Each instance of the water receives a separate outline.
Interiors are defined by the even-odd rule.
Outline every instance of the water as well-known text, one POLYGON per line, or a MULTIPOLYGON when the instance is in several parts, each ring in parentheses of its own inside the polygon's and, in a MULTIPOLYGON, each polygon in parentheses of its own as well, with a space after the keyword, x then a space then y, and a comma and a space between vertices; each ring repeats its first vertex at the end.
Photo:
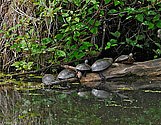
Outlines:
POLYGON ((78 96, 76 88, 71 90, 64 90, 58 91, 58 89, 44 89, 41 84, 30 82, 17 82, 17 85, 13 85, 9 86, 4 85, 0 87, 0 124, 22 124, 33 125, 37 124, 44 125, 50 124, 48 125, 71 125, 75 124, 84 125, 90 124, 95 125, 99 124, 104 125, 102 124, 115 125, 136 125, 140 124, 149 125, 153 125, 153 124, 157 125, 161 124, 161 92, 159 87, 151 89, 127 90, 122 91, 119 93, 125 95, 129 98, 123 98, 118 95, 113 93, 111 97, 107 99, 100 99, 92 95, 89 91, 87 96, 83 97, 78 96))

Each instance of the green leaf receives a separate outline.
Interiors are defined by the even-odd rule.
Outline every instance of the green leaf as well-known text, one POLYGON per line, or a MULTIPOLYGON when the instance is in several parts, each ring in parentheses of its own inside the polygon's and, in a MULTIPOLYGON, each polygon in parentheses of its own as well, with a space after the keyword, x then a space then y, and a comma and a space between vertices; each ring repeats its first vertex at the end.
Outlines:
POLYGON ((70 27, 69 26, 65 29, 65 33, 66 32, 70 31, 70 27))
POLYGON ((131 39, 130 45, 135 46, 137 44, 137 40, 132 41, 131 39))
POLYGON ((88 2, 89 4, 90 0, 85 0, 87 4, 88 2))
POLYGON ((78 22, 80 21, 80 20, 77 16, 74 20, 78 22))
POLYGON ((147 15, 156 15, 157 13, 153 11, 148 11, 144 13, 147 15))
POLYGON ((4 31, 0 30, 0 33, 4 33, 4 31))
POLYGON ((133 16, 130 16, 126 17, 126 19, 128 19, 132 17, 133 16))
POLYGON ((156 22, 156 26, 159 28, 161 28, 161 20, 160 20, 156 22))
POLYGON ((20 40, 24 40, 25 38, 21 36, 17 36, 16 38, 20 40))
POLYGON ((76 33, 75 35, 74 33, 73 38, 76 42, 77 40, 76 33))
POLYGON ((79 58, 81 58, 85 56, 85 53, 80 53, 77 55, 76 56, 77 60, 79 58))
POLYGON ((66 41, 71 41, 72 40, 72 36, 65 36, 67 37, 63 40, 66 41))
MULTIPOLYGON (((91 19, 89 22, 90 25, 91 23, 91 26, 94 22, 95 21, 91 19)), ((89 18, 88 17, 88 19, 89 19, 89 18)))
POLYGON ((8 117, 0 114, 0 117, 7 118, 8 118, 8 117))
POLYGON ((132 40, 128 38, 126 38, 126 41, 129 45, 132 41, 132 40))
POLYGON ((140 35, 136 36, 137 41, 138 40, 141 40, 145 38, 145 35, 140 35))
POLYGON ((98 32, 98 31, 97 27, 92 27, 94 28, 91 28, 90 32, 94 34, 97 34, 98 32))
POLYGON ((21 52, 21 48, 16 48, 16 51, 21 52))
POLYGON ((62 27, 70 25, 68 24, 63 24, 62 27))
POLYGON ((119 44, 113 44, 110 46, 117 46, 119 44))
POLYGON ((59 40, 63 38, 63 34, 58 34, 54 37, 59 40))
POLYGON ((146 25, 150 24, 149 23, 149 21, 145 21, 141 24, 146 25))
POLYGON ((91 3, 96 4, 96 0, 90 0, 90 2, 93 2, 91 3))
POLYGON ((72 18, 71 17, 67 17, 66 19, 69 24, 72 18))
POLYGON ((85 46, 89 47, 94 45, 89 42, 82 42, 83 47, 84 46, 85 46))
POLYGON ((124 2, 120 1, 120 5, 124 5, 123 6, 125 5, 124 2))
POLYGON ((120 37, 120 32, 116 31, 115 33, 110 32, 112 35, 118 38, 120 37))
POLYGON ((103 16, 104 15, 104 11, 102 9, 101 11, 101 15, 99 16, 103 16))
POLYGON ((115 13, 119 12, 118 11, 114 9, 110 9, 112 10, 109 10, 108 14, 109 13, 110 14, 115 13))
POLYGON ((153 29, 154 28, 154 24, 150 22, 149 21, 148 28, 149 29, 153 29))
POLYGON ((18 27, 22 26, 22 24, 17 24, 16 27, 18 27))
POLYGON ((106 45, 105 50, 112 48, 111 47, 111 43, 109 42, 107 42, 107 47, 106 45))
POLYGON ((143 16, 145 15, 141 14, 137 14, 135 17, 137 20, 143 22, 144 17, 143 16))
POLYGON ((141 48, 143 48, 143 46, 139 44, 136 44, 136 47, 141 48))
POLYGON ((84 25, 82 22, 76 24, 77 29, 79 29, 85 26, 84 25))
POLYGON ((115 7, 116 6, 121 3, 119 2, 121 1, 116 0, 114 0, 115 7))
POLYGON ((53 48, 48 48, 47 51, 55 51, 55 47, 53 48))
POLYGON ((41 3, 39 2, 36 2, 32 4, 36 5, 39 5, 41 3))
POLYGON ((161 45, 159 43, 155 43, 155 45, 158 45, 156 46, 161 47, 161 45))
POLYGON ((81 34, 77 31, 75 31, 74 33, 78 38, 80 35, 81 34))
POLYGON ((72 25, 71 28, 73 31, 77 28, 76 27, 75 25, 72 25))
POLYGON ((155 54, 154 59, 158 58, 157 54, 156 56, 155 54))
POLYGON ((111 44, 116 43, 117 43, 117 40, 115 39, 110 39, 111 44))
POLYGON ((56 50, 56 51, 55 55, 59 57, 66 57, 66 53, 64 51, 60 50, 56 50))
POLYGON ((154 16, 153 21, 154 22, 159 20, 160 19, 160 15, 158 14, 154 16))
POLYGON ((110 0, 104 0, 106 5, 107 4, 112 1, 110 0))
POLYGON ((98 21, 96 21, 95 26, 100 26, 102 24, 98 21))
POLYGON ((18 118, 23 118, 27 116, 28 115, 24 115, 22 116, 18 116, 18 118))
POLYGON ((83 35, 87 35, 89 33, 85 32, 81 32, 80 34, 83 35))
POLYGON ((20 64, 21 63, 17 61, 15 62, 10 66, 19 66, 20 64))
POLYGON ((10 31, 11 31, 17 28, 18 27, 12 27, 7 30, 10 31))
MULTIPOLYGON (((24 40, 23 39, 19 45, 22 49, 29 48, 27 46, 27 42, 24 40)), ((29 44, 29 43, 28 42, 28 44, 29 44)))
POLYGON ((70 15, 67 13, 63 13, 62 17, 63 16, 64 17, 68 17, 70 15))
POLYGON ((63 17, 62 16, 58 16, 58 19, 59 21, 63 21, 63 17))

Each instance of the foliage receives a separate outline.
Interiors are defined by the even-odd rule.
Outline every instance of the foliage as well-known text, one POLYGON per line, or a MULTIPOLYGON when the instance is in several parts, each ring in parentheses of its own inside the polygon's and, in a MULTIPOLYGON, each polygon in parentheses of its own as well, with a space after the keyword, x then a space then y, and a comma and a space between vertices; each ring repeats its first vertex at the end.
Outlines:
POLYGON ((108 49, 113 48, 113 50, 117 50, 118 52, 116 53, 120 53, 122 51, 126 51, 128 47, 129 49, 132 48, 131 52, 132 51, 140 49, 145 49, 150 52, 151 51, 155 52, 155 58, 159 55, 161 54, 160 47, 160 40, 156 37, 157 29, 161 28, 160 14, 161 8, 160 10, 161 3, 161 2, 160 2, 156 0, 149 0, 147 1, 131 1, 131 3, 126 1, 125 2, 119 1, 114 1, 115 7, 117 4, 117 9, 116 6, 114 10, 113 6, 107 13, 108 13, 107 20, 110 20, 109 30, 111 35, 105 49, 108 49), (126 49, 123 48, 125 47, 126 49))
POLYGON ((79 59, 89 57, 92 55, 105 49, 108 53, 112 53, 116 54, 128 52, 128 53, 137 51, 144 50, 157 57, 161 54, 160 47, 161 49, 161 44, 156 34, 157 29, 161 28, 160 11, 161 2, 154 0, 142 1, 110 0, 74 0, 70 1, 66 0, 51 0, 47 1, 45 0, 33 2, 26 1, 16 2, 14 1, 10 6, 15 9, 14 14, 15 16, 20 18, 12 18, 11 22, 5 22, 5 20, 1 22, 0 39, 2 44, 0 49, 3 54, 3 65, 7 66, 11 65, 16 67, 19 70, 24 70, 39 69, 45 66, 68 62, 79 59), (17 25, 10 25, 15 21, 17 25), (10 53, 5 55, 6 50, 10 53), (105 31, 105 38, 103 35, 105 31), (15 58, 12 58, 13 54, 15 58), (10 56, 7 59, 6 56, 10 56), (18 9, 21 8, 21 11, 18 9))

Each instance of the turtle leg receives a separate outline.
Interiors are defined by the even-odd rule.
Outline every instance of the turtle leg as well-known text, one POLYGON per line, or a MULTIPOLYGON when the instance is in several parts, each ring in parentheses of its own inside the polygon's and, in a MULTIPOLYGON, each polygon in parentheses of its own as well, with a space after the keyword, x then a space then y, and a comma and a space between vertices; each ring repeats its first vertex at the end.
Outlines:
POLYGON ((83 74, 84 77, 86 77, 86 70, 83 74))
POLYGON ((101 79, 104 80, 106 79, 104 75, 100 72, 98 72, 101 79))

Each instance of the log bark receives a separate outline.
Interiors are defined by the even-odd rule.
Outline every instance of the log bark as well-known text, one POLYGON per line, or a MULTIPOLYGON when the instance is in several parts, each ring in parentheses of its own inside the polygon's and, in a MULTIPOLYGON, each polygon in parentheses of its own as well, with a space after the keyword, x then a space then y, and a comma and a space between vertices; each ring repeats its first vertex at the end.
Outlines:
MULTIPOLYGON (((131 81, 131 79, 134 79, 133 84, 137 84, 140 83, 143 78, 147 80, 147 78, 156 79, 156 76, 158 81, 159 80, 161 80, 161 77, 159 77, 157 76, 161 76, 161 58, 157 59, 156 59, 143 62, 136 62, 132 64, 128 64, 114 63, 107 69, 103 71, 102 72, 106 79, 106 81, 110 81, 109 84, 110 85, 114 83, 115 83, 115 89, 117 84, 116 80, 118 83, 122 83, 123 84, 127 83, 131 81)), ((100 85, 101 82, 102 84, 99 74, 95 73, 89 73, 85 76, 87 77, 82 77, 82 79, 80 81, 82 84, 87 86, 92 87, 100 85)), ((107 82, 106 85, 107 89, 108 88, 107 86, 107 82)), ((145 81, 144 79, 143 81, 145 81)))
MULTIPOLYGON (((81 85, 89 87, 97 87, 105 89, 112 91, 118 90, 122 91, 127 90, 136 90, 140 89, 161 87, 161 58, 157 59, 156 59, 143 62, 136 62, 132 64, 128 64, 114 63, 107 69, 103 71, 102 72, 102 73, 105 77, 106 80, 102 80, 100 77, 98 73, 88 73, 87 72, 86 77, 82 77, 80 80, 81 85)), ((70 79, 52 82, 51 85, 67 83, 78 82, 78 78, 74 78, 70 79)))

